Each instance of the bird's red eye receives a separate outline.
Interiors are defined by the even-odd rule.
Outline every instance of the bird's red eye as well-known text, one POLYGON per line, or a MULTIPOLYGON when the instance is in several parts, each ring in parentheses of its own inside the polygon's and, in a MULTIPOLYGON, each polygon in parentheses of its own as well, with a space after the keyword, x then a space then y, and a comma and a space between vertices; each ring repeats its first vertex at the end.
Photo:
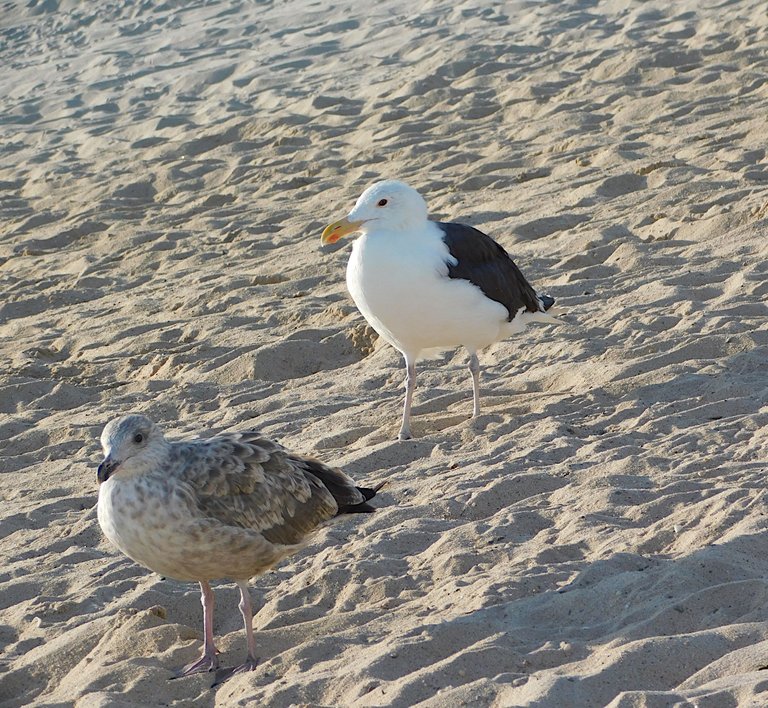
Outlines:
POLYGON ((377 206, 382 207, 387 205, 388 201, 387 199, 380 199, 377 204, 377 206))

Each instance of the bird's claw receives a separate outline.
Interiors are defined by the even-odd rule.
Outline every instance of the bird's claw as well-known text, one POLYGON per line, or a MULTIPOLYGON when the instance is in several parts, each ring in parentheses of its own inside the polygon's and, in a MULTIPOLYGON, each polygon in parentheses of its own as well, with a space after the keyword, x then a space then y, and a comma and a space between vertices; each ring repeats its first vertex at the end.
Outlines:
POLYGON ((172 679, 176 679, 199 673, 211 672, 217 670, 219 665, 219 661, 215 651, 211 654, 204 654, 197 660, 185 666, 176 672, 172 679))
POLYGON ((214 688, 222 684, 235 675, 248 672, 253 670, 257 667, 259 660, 258 658, 248 657, 244 663, 236 667, 221 669, 216 672, 214 683, 212 684, 211 688, 214 688))

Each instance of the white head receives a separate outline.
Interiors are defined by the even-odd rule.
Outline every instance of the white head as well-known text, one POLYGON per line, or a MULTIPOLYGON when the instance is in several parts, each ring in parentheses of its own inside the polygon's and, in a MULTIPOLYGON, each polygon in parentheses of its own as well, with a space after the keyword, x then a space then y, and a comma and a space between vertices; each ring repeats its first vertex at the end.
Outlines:
POLYGON ((165 456, 169 445, 159 427, 147 417, 142 415, 132 414, 112 420, 105 426, 100 439, 105 458, 98 468, 98 480, 101 484, 113 476, 124 477, 134 476, 153 469, 165 456))
POLYGON ((323 231, 322 243, 334 243, 347 234, 357 231, 366 232, 373 229, 392 231, 400 231, 421 227, 428 218, 428 210, 426 202, 417 191, 405 183, 394 180, 385 180, 373 184, 363 192, 346 218, 331 224, 323 231))

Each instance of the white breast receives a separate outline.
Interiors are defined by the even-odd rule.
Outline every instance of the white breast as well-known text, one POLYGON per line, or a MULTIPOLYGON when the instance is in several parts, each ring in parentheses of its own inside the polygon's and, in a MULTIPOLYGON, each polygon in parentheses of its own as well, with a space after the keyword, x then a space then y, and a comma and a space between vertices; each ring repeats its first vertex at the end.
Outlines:
POLYGON ((100 485, 97 512, 99 522, 105 535, 117 548, 134 561, 160 574, 182 580, 198 579, 186 572, 183 560, 185 553, 184 545, 189 543, 188 509, 180 508, 180 502, 161 487, 151 485, 143 478, 122 480, 117 478, 111 478, 100 485))
POLYGON ((509 314, 503 305, 487 298, 479 288, 468 281, 448 278, 448 261, 450 255, 437 226, 429 222, 423 234, 395 232, 368 232, 355 242, 347 269, 347 286, 359 310, 375 330, 387 341, 402 352, 416 356, 422 349, 447 348, 463 345, 473 349, 482 348, 501 338, 500 332, 509 314))

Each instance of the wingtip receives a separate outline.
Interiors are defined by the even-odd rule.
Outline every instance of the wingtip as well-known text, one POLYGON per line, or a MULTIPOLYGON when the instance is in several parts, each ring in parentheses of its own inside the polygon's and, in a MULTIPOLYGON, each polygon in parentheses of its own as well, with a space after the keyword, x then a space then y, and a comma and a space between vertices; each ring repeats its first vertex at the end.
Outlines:
POLYGON ((388 479, 370 488, 368 487, 357 487, 358 491, 362 493, 366 502, 374 498, 377 494, 388 482, 388 479))

